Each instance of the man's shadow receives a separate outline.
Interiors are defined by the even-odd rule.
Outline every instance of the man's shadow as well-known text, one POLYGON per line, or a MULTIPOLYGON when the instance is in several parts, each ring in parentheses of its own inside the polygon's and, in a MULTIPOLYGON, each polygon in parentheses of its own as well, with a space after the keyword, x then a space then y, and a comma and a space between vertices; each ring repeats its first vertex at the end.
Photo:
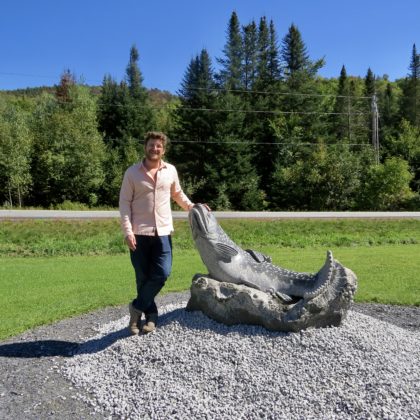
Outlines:
MULTIPOLYGON (((102 351, 119 340, 129 338, 131 335, 126 327, 98 338, 93 338, 83 343, 59 340, 40 340, 28 342, 11 343, 0 345, 0 357, 29 358, 37 358, 58 356, 67 357, 71 357, 82 354, 92 354, 102 351)), ((222 335, 235 332, 245 335, 287 335, 287 333, 278 332, 274 333, 257 326, 250 330, 248 326, 241 325, 223 326, 215 321, 206 322, 204 323, 199 321, 199 317, 206 317, 200 312, 196 313, 196 316, 190 316, 195 312, 189 312, 184 308, 179 308, 159 316, 159 326, 160 328, 173 322, 177 322, 184 327, 194 330, 206 330, 211 329, 222 335)))
POLYGON ((129 336, 127 329, 121 329, 99 338, 80 343, 76 342, 59 340, 41 340, 26 342, 12 343, 0 345, 0 357, 29 358, 38 358, 58 356, 67 357, 72 357, 77 354, 90 353, 95 353, 103 350, 117 341, 121 339, 129 336))
MULTIPOLYGON (((29 358, 38 358, 59 356, 66 357, 72 357, 75 355, 97 353, 107 348, 119 340, 127 338, 131 336, 127 327, 98 338, 94 338, 82 343, 69 341, 57 340, 41 340, 2 344, 0 344, 0 357, 29 358)), ((181 312, 185 309, 178 309, 162 315, 159 319, 160 326, 165 325, 181 316, 181 312)))

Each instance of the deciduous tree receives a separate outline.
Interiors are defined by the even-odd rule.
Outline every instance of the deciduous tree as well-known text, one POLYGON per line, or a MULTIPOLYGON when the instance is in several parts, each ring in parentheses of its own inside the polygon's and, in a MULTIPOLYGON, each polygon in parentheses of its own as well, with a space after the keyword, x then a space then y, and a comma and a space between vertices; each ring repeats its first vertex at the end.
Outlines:
POLYGON ((32 147, 32 135, 29 129, 28 122, 28 115, 13 103, 0 98, 0 194, 2 198, 2 202, 6 202, 11 206, 17 204, 20 208, 24 199, 27 195, 32 182, 30 170, 30 163, 32 147))
POLYGON ((32 162, 32 173, 34 184, 32 195, 33 203, 47 207, 68 200, 94 205, 98 200, 98 191, 104 179, 102 163, 104 158, 104 145, 97 128, 96 109, 95 101, 86 88, 77 85, 69 88, 69 95, 71 106, 66 108, 53 97, 47 94, 39 97, 32 124, 32 128, 34 135, 34 150, 32 162))

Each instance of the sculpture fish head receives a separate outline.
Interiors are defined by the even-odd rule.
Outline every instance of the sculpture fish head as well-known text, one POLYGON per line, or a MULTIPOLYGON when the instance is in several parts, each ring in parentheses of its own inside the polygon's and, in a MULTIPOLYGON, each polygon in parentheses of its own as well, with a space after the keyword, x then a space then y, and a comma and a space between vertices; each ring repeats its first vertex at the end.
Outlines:
POLYGON ((212 212, 207 209, 207 207, 201 204, 196 204, 191 210, 189 214, 189 222, 191 227, 193 239, 196 241, 202 238, 206 240, 217 240, 220 228, 218 223, 215 217, 212 212))
POLYGON ((226 278, 221 270, 221 264, 224 262, 230 262, 231 258, 237 256, 241 251, 237 246, 227 235, 218 223, 213 213, 205 206, 201 204, 197 204, 189 211, 189 221, 194 241, 203 262, 209 271, 218 278, 226 278))

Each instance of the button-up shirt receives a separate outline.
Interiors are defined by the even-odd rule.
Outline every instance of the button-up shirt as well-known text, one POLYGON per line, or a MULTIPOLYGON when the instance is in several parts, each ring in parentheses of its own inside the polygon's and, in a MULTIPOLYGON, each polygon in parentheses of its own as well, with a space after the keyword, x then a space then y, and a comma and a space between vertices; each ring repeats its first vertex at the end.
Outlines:
POLYGON ((169 235, 173 230, 173 224, 170 199, 174 199, 179 206, 186 211, 192 208, 193 204, 181 189, 177 172, 175 167, 168 163, 161 161, 160 166, 156 173, 155 178, 149 172, 142 162, 136 164, 127 169, 124 176, 120 192, 119 207, 121 219, 121 226, 125 236, 134 234, 139 235, 169 235))

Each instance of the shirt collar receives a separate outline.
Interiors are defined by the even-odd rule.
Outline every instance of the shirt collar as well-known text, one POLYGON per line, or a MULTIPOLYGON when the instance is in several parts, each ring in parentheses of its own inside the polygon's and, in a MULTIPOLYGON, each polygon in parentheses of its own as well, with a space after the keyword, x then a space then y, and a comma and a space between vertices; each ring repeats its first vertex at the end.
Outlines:
MULTIPOLYGON (((139 170, 143 170, 147 172, 147 169, 144 164, 144 159, 142 159, 139 164, 138 166, 139 170)), ((161 160, 160 163, 160 165, 158 169, 159 170, 167 167, 167 165, 165 161, 161 160)))

